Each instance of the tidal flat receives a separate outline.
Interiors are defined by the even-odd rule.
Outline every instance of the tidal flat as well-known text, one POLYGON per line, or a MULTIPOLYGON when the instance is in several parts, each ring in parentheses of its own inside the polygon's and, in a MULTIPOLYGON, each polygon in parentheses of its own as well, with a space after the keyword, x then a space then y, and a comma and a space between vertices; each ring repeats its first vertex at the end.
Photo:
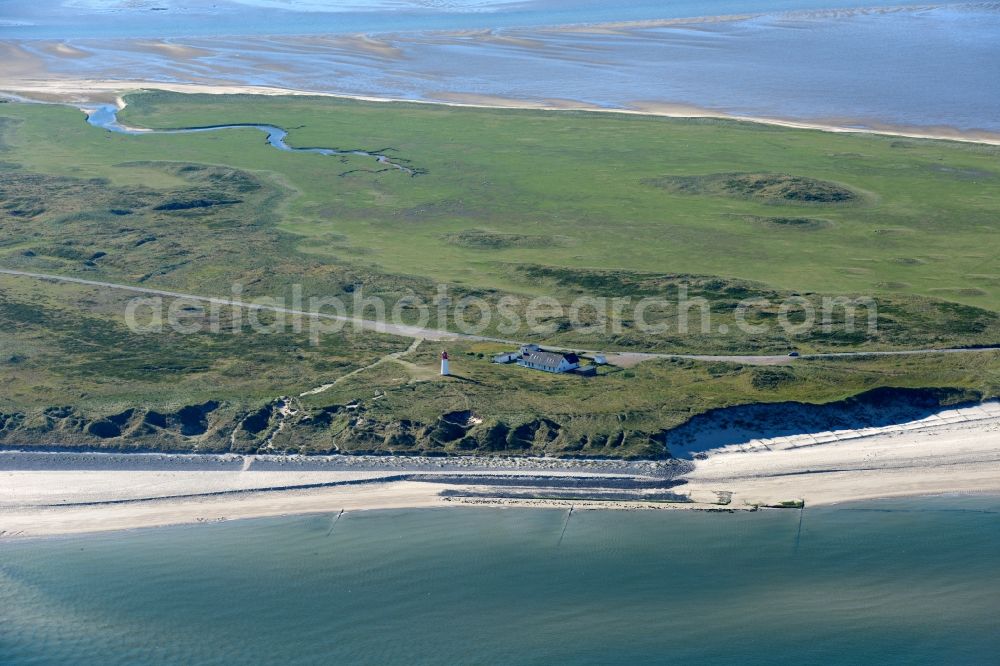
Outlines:
MULTIPOLYGON (((722 115, 795 121, 836 127, 877 129, 981 138, 1000 134, 1000 96, 992 76, 1000 67, 1000 11, 989 3, 901 7, 821 9, 802 3, 736 3, 726 15, 717 4, 682 8, 676 17, 647 8, 639 13, 618 12, 615 23, 596 14, 566 12, 549 15, 549 22, 503 27, 503 14, 461 14, 466 24, 447 23, 455 14, 436 14, 442 22, 430 29, 417 22, 395 24, 388 13, 375 15, 368 29, 351 31, 345 18, 323 29, 323 13, 310 28, 300 24, 297 32, 258 34, 251 18, 245 34, 212 38, 193 30, 139 35, 110 21, 104 33, 79 32, 22 28, 7 28, 0 89, 23 90, 43 79, 54 87, 73 81, 117 81, 150 88, 155 82, 212 86, 249 86, 396 99, 512 105, 566 106, 722 115)), ((81 83, 77 95, 90 88, 81 83)))

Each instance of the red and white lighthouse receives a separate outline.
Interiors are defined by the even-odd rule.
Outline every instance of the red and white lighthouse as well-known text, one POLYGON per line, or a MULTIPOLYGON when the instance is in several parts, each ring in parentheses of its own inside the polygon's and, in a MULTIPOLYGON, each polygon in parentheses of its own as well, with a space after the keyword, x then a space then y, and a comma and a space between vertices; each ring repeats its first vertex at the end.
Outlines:
POLYGON ((450 373, 449 368, 449 357, 447 351, 443 351, 441 355, 441 365, 440 372, 441 376, 449 376, 450 373))

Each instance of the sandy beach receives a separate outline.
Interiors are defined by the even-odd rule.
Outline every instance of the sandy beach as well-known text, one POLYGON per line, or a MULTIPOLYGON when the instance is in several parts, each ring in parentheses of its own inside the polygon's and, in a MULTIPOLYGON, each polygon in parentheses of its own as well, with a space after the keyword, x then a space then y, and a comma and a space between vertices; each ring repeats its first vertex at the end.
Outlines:
POLYGON ((774 504, 799 498, 809 505, 820 505, 879 498, 957 493, 1000 493, 1000 403, 987 403, 972 416, 965 410, 949 410, 920 421, 885 427, 758 440, 710 451, 705 459, 697 461, 694 471, 686 476, 685 491, 697 496, 713 490, 732 490, 732 505, 774 504))
POLYGON ((945 411, 917 421, 882 427, 753 440, 700 453, 693 463, 683 461, 633 462, 498 458, 451 459, 234 456, 0 452, 0 538, 33 537, 307 513, 457 506, 548 507, 629 510, 750 510, 800 501, 813 506, 877 498, 962 493, 1000 494, 1000 402, 945 411), (577 497, 561 499, 536 484, 541 476, 588 484, 621 481, 668 486, 688 501, 641 501, 634 492, 621 501, 587 497, 587 490, 576 490, 577 497), (532 491, 546 499, 526 498, 532 491))

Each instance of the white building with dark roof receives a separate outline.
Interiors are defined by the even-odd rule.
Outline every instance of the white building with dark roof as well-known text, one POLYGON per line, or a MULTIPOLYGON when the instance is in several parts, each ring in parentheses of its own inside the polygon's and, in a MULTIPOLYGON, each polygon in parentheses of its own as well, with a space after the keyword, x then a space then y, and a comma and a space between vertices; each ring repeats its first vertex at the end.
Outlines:
POLYGON ((542 351, 525 351, 516 363, 521 366, 542 371, 554 373, 563 373, 575 370, 580 367, 580 358, 575 354, 570 353, 566 354, 542 351))

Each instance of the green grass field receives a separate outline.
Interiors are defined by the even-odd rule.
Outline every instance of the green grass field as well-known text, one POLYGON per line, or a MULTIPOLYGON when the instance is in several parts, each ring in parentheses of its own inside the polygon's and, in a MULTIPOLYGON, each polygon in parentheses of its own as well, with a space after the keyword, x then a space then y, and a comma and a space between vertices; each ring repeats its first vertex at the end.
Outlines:
MULTIPOLYGON (((504 264, 530 264, 743 278, 794 291, 920 294, 995 309, 1000 305, 1000 259, 997 255, 995 222, 1000 211, 1000 148, 884 137, 836 135, 714 120, 684 120, 588 113, 461 109, 427 105, 383 104, 308 98, 239 98, 158 94, 132 96, 122 118, 133 125, 165 128, 227 123, 270 123, 291 129, 289 143, 298 146, 388 148, 428 173, 412 180, 399 173, 337 177, 344 169, 312 157, 269 153, 262 147, 235 155, 239 146, 259 143, 259 135, 250 131, 186 138, 172 148, 176 159, 199 161, 208 149, 230 166, 281 172, 298 192, 280 226, 309 238, 303 244, 314 253, 340 256, 329 235, 345 235, 349 245, 379 269, 490 288, 527 289, 530 285, 505 279, 504 264), (782 174, 839 184, 860 194, 855 201, 822 203, 714 196, 710 191, 677 192, 657 186, 656 179, 725 173, 782 174), (540 237, 539 247, 516 243, 506 247, 473 248, 447 240, 449 236, 475 231, 540 237), (819 218, 829 223, 823 229, 755 224, 747 218, 819 218)), ((144 141, 104 137, 104 143, 144 141)))
MULTIPOLYGON (((308 294, 348 296, 360 289, 393 302, 433 296, 436 282, 448 282, 456 296, 477 295, 493 303, 504 296, 674 296, 682 286, 712 304, 714 321, 732 330, 735 303, 745 297, 876 296, 881 324, 877 334, 804 333, 651 335, 639 332, 581 332, 554 318, 551 334, 523 336, 570 346, 725 353, 924 347, 998 343, 1000 299, 1000 149, 988 146, 782 129, 728 121, 667 119, 609 114, 470 109, 414 104, 377 104, 325 98, 185 95, 158 92, 130 95, 123 122, 156 128, 268 122, 289 129, 289 144, 381 151, 420 170, 414 178, 360 156, 333 157, 276 151, 252 128, 198 134, 127 136, 89 127, 78 109, 52 105, 0 104, 0 266, 225 297, 234 281, 245 286, 244 296, 283 296, 296 283, 308 294)), ((440 346, 426 343, 402 359, 377 361, 410 345, 404 339, 350 333, 313 348, 302 334, 256 335, 134 336, 120 322, 126 295, 6 277, 0 280, 0 441, 78 444, 210 450, 400 450, 425 452, 490 450, 581 455, 659 455, 657 434, 711 408, 756 402, 829 402, 882 386, 945 389, 944 396, 982 398, 1000 394, 998 354, 798 362, 773 370, 727 364, 652 362, 590 378, 554 377, 487 363, 490 346, 452 344, 463 379, 441 381, 434 373, 440 346), (277 395, 291 396, 340 379, 334 388, 297 401, 298 421, 273 441, 277 395), (444 414, 473 419, 460 434, 444 414)), ((755 323, 775 316, 767 311, 754 314, 755 323)))
POLYGON ((125 162, 164 161, 218 164, 264 174, 292 192, 277 228, 301 235, 299 248, 329 260, 487 288, 529 290, 532 284, 512 278, 502 267, 509 264, 543 264, 585 269, 613 269, 662 274, 692 274, 742 278, 789 290, 841 293, 905 293, 942 298, 996 310, 1000 304, 1000 262, 995 251, 995 221, 1000 211, 1000 148, 956 143, 839 135, 712 120, 680 120, 592 113, 462 109, 428 105, 367 103, 329 99, 238 97, 154 93, 131 96, 122 120, 135 125, 162 128, 230 123, 270 123, 289 128, 291 145, 383 149, 428 172, 414 179, 395 171, 373 174, 355 170, 376 167, 372 160, 282 153, 266 147, 259 132, 249 129, 181 136, 121 136, 85 126, 80 113, 70 108, 7 105, 0 110, 7 123, 5 160, 41 173, 106 178, 118 186, 173 186, 178 180, 153 168, 122 167, 125 162), (684 193, 657 185, 657 179, 725 173, 779 173, 842 185, 860 194, 856 200, 839 203, 810 203, 721 196, 696 188, 684 193), (480 232, 515 235, 515 243, 458 243, 455 236, 480 232), (773 219, 822 219, 821 227, 759 223, 773 219))

